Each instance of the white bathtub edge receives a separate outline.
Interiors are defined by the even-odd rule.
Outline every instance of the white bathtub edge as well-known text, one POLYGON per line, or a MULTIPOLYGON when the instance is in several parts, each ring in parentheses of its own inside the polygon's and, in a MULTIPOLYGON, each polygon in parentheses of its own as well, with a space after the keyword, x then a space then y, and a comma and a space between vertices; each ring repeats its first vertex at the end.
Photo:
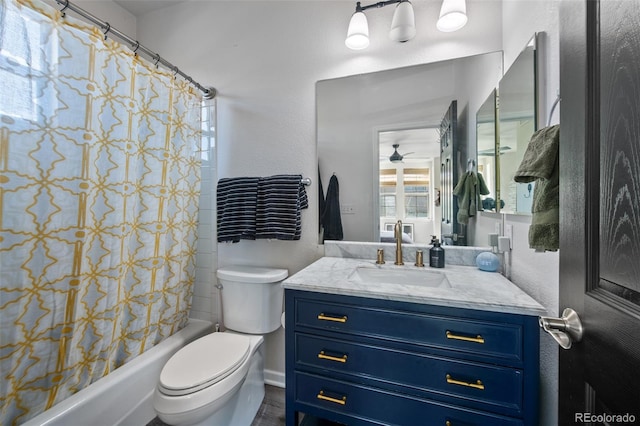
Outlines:
POLYGON ((151 400, 152 395, 162 368, 171 356, 182 347, 197 338, 213 331, 211 322, 190 318, 187 326, 162 342, 86 388, 62 401, 50 409, 28 420, 23 426, 65 426, 77 424, 85 424, 88 420, 93 425, 143 425, 155 417, 151 400), (131 373, 136 372, 135 378, 131 373))

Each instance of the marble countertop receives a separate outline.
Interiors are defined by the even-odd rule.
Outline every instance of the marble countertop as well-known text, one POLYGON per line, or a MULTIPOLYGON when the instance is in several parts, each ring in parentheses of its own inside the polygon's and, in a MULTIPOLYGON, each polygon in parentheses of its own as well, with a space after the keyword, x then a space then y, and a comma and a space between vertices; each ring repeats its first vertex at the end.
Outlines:
POLYGON ((388 262, 383 265, 376 265, 374 260, 334 257, 323 257, 285 280, 282 284, 284 288, 316 292, 382 299, 470 309, 537 316, 546 314, 546 309, 518 287, 499 273, 484 272, 472 266, 449 265, 442 269, 437 269, 428 267, 421 268, 408 264, 398 266, 388 262), (428 287, 416 285, 364 282, 351 278, 357 267, 411 270, 420 270, 443 273, 447 278, 449 285, 442 287, 428 287))

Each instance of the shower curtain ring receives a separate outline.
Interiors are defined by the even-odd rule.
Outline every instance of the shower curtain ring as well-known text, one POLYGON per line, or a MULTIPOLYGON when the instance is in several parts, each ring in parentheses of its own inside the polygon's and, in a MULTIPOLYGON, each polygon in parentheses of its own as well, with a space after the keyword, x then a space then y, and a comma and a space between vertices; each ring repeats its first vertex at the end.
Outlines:
POLYGON ((65 0, 64 6, 60 9, 61 15, 63 18, 67 15, 66 14, 64 11, 69 7, 69 0, 65 0))
POLYGON ((133 51, 134 55, 138 56, 137 55, 137 51, 140 47, 140 45, 139 41, 136 40, 135 43, 133 51))
POLYGON ((154 57, 154 65, 155 65, 157 69, 158 67, 158 65, 161 58, 159 54, 155 53, 157 54, 154 57))
POLYGON ((173 69, 174 73, 174 79, 177 78, 178 72, 179 72, 179 68, 176 66, 175 65, 173 69))
POLYGON ((111 27, 109 23, 107 22, 105 22, 106 26, 105 24, 106 27, 103 32, 104 36, 104 39, 107 40, 107 33, 109 32, 111 27))

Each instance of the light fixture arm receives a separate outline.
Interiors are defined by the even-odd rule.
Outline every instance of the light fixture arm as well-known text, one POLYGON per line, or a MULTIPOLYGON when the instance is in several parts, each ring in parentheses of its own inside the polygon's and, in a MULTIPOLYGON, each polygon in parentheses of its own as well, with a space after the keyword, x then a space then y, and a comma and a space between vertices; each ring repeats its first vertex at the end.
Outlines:
POLYGON ((406 0, 389 0, 387 1, 383 1, 368 5, 363 6, 362 7, 361 2, 357 2, 356 8, 356 12, 361 12, 369 9, 376 8, 381 8, 392 4, 396 4, 406 0))

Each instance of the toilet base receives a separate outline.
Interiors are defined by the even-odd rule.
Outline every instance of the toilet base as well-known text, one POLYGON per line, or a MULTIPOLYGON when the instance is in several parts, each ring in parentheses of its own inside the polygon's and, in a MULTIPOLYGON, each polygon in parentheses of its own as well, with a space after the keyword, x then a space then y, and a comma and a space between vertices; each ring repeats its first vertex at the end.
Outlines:
POLYGON ((244 380, 234 390, 223 397, 208 404, 188 412, 174 413, 170 415, 157 412, 159 418, 164 422, 171 425, 180 426, 250 426, 258 411, 265 394, 264 371, 264 344, 261 336, 255 336, 254 344, 258 345, 250 356, 248 370, 244 380))
POLYGON ((227 426, 231 425, 244 426, 250 426, 254 419, 260 407, 265 395, 264 370, 263 347, 265 345, 260 345, 253 357, 247 376, 239 391, 219 410, 211 416, 194 426, 227 426))

